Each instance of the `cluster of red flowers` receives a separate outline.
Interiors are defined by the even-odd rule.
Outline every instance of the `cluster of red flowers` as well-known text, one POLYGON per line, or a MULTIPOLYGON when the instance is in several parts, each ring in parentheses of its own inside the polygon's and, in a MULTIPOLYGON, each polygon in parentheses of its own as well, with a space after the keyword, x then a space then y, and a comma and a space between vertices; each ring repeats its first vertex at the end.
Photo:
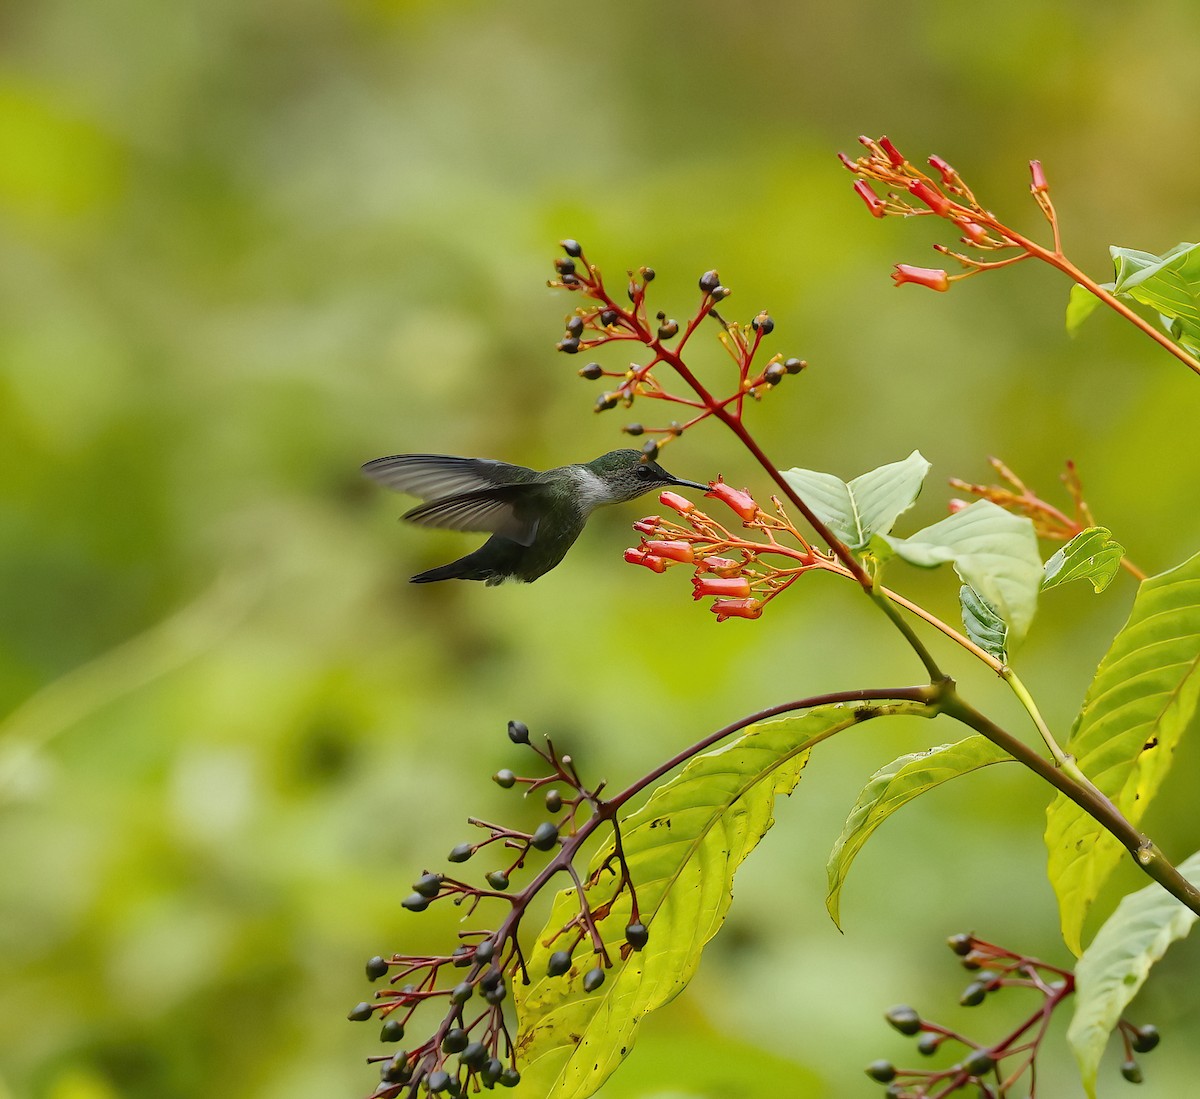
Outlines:
POLYGON ((640 520, 633 527, 644 536, 640 545, 624 550, 624 560, 660 573, 677 564, 693 565, 693 599, 715 597, 710 607, 720 622, 732 617, 759 619, 766 604, 794 582, 804 572, 814 567, 844 571, 833 557, 814 550, 787 517, 776 497, 774 515, 761 508, 747 490, 738 490, 718 477, 710 486, 707 496, 717 499, 736 513, 744 528, 755 530, 759 540, 739 536, 706 514, 695 503, 671 491, 662 492, 658 502, 686 519, 686 526, 653 515, 640 520), (782 566, 762 561, 764 553, 786 558, 790 563, 782 566), (779 541, 780 533, 795 545, 779 541))
MULTIPOLYGON (((951 276, 946 270, 897 263, 892 277, 896 285, 910 283, 945 292, 952 282, 986 270, 1009 265, 1037 254, 1041 250, 997 220, 991 212, 982 207, 957 171, 941 157, 932 154, 927 160, 938 176, 937 180, 913 166, 886 136, 876 140, 864 136, 859 138, 868 155, 852 158, 843 153, 838 155, 843 164, 858 177, 853 188, 875 218, 896 215, 905 217, 934 215, 951 222, 961 234, 960 240, 965 246, 983 252, 1017 251, 1002 259, 986 261, 957 252, 941 244, 934 249, 959 262, 966 270, 951 276), (872 184, 879 183, 887 190, 881 195, 872 184)), ((1057 224, 1040 161, 1031 161, 1031 191, 1054 231, 1056 249, 1058 244, 1057 224)))

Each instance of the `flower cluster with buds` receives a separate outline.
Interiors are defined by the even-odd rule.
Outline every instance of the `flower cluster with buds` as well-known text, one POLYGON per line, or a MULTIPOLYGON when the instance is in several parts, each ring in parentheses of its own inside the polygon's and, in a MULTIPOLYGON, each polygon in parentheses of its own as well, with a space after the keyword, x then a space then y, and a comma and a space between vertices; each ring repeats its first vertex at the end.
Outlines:
POLYGON ((650 515, 632 525, 643 537, 640 546, 625 549, 624 560, 660 574, 675 564, 693 565, 693 599, 715 597, 710 607, 720 622, 732 617, 758 619, 766 605, 807 571, 819 568, 850 575, 836 558, 813 548, 790 520, 777 497, 771 497, 773 513, 762 509, 747 490, 738 490, 718 477, 705 494, 727 506, 756 537, 739 535, 705 513, 691 501, 669 490, 660 494, 659 503, 677 513, 687 525, 650 515), (785 559, 787 565, 762 560, 766 555, 785 559))
POLYGON ((375 956, 366 963, 366 976, 374 982, 387 976, 389 985, 348 1012, 352 1021, 382 1020, 381 1042, 402 1043, 419 1009, 437 1006, 442 1016, 428 1036, 410 1048, 368 1059, 380 1065, 380 1082, 371 1099, 385 1099, 424 1092, 458 1097, 481 1088, 514 1087, 520 1082, 514 1041, 502 1008, 512 982, 531 980, 517 935, 520 919, 532 901, 560 871, 574 881, 579 911, 555 934, 560 947, 548 958, 547 975, 558 978, 579 967, 579 946, 587 940, 593 957, 580 985, 588 993, 600 988, 612 963, 598 926, 619 896, 628 893, 630 904, 621 953, 640 950, 649 942, 649 931, 640 918, 635 887, 621 849, 619 825, 600 798, 604 782, 591 789, 583 785, 570 755, 560 755, 547 737, 544 748, 535 747, 525 724, 513 720, 507 727, 511 742, 528 747, 548 768, 549 774, 524 778, 505 768, 492 777, 501 788, 523 788, 526 796, 540 791, 548 817, 530 833, 471 818, 470 823, 486 833, 481 839, 456 845, 448 854, 448 862, 461 865, 484 851, 512 852, 484 875, 485 886, 475 885, 444 873, 423 873, 401 905, 415 914, 447 900, 473 915, 482 901, 499 901, 509 909, 494 928, 459 931, 460 944, 446 954, 375 956), (614 830, 615 854, 584 886, 573 863, 584 841, 605 821, 614 830), (537 853, 548 853, 548 860, 524 889, 512 889, 511 881, 537 853), (612 881, 603 904, 593 903, 601 875, 612 881))
MULTIPOLYGON (((1040 994, 1041 1001, 1033 1012, 1002 1038, 992 1043, 981 1043, 925 1018, 909 1005, 896 1005, 885 1014, 886 1021, 901 1034, 918 1038, 917 1049, 924 1056, 932 1056, 944 1048, 962 1048, 966 1056, 948 1068, 928 1070, 901 1070, 887 1060, 875 1061, 864 1070, 871 1079, 887 1085, 886 1099, 939 1099, 969 1087, 978 1099, 998 1099, 1011 1093, 1023 1074, 1029 1073, 1029 1087, 1022 1094, 1036 1095, 1036 1059, 1053 1013, 1075 990, 1074 973, 1029 956, 1017 954, 967 933, 950 936, 947 943, 973 977, 958 999, 963 1007, 977 1007, 993 994, 1005 988, 1030 989, 1040 994)), ((1133 1054, 1149 1052, 1159 1044, 1159 1033, 1153 1025, 1138 1027, 1122 1019, 1118 1027, 1126 1050, 1121 1073, 1130 1082, 1141 1082, 1142 1072, 1133 1054)))
POLYGON ((925 173, 908 161, 886 136, 876 140, 865 136, 858 138, 867 151, 855 159, 841 152, 839 159, 857 177, 853 188, 875 218, 933 216, 949 221, 960 235, 960 243, 977 254, 990 255, 1009 253, 998 259, 985 259, 938 244, 933 247, 966 269, 953 275, 944 269, 897 264, 892 275, 895 285, 916 284, 944 293, 954 281, 1033 257, 1046 258, 1059 253, 1059 228, 1040 161, 1030 161, 1032 194, 1054 234, 1054 251, 1049 252, 1012 230, 981 205, 957 171, 939 155, 929 156, 928 162, 937 177, 925 173))
POLYGON ((643 345, 650 353, 648 361, 610 370, 593 361, 580 368, 579 375, 590 380, 613 379, 617 383, 598 397, 594 408, 598 413, 620 406, 630 409, 638 398, 680 405, 688 410, 685 418, 658 427, 629 422, 622 430, 630 436, 649 436, 642 449, 649 459, 655 458, 662 447, 711 415, 730 423, 740 423, 746 398, 759 400, 786 377, 800 372, 807 365, 802 359, 775 354, 764 364, 757 363, 762 340, 773 332, 776 323, 767 312, 760 312, 747 326, 725 321, 715 307, 732 293, 714 269, 699 277, 700 302, 684 324, 660 310, 651 321, 646 300, 648 287, 656 275, 653 268, 643 266, 628 273, 625 305, 610 294, 597 267, 588 262, 578 241, 566 240, 560 243, 566 255, 556 261, 557 278, 548 285, 574 292, 591 300, 568 317, 564 334, 556 349, 571 355, 592 352, 610 344, 631 342, 643 345), (686 344, 708 316, 720 325, 720 340, 736 366, 737 380, 732 393, 716 397, 699 381, 681 357, 686 344), (692 391, 691 396, 666 390, 654 372, 659 365, 673 369, 692 391))

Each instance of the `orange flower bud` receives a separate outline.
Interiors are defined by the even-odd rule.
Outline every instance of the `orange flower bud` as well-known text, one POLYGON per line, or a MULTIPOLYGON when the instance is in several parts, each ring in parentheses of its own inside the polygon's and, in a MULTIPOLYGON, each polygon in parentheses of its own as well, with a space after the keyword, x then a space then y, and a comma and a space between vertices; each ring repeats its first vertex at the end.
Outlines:
POLYGON ((881 218, 886 215, 886 204, 875 192, 868 182, 860 179, 853 184, 853 189, 863 200, 874 217, 881 218))
POLYGON ((946 271, 942 269, 932 269, 902 264, 896 264, 892 277, 895 285, 899 286, 908 283, 914 283, 941 292, 948 290, 950 283, 946 271))
POLYGON ((628 548, 624 551, 623 558, 628 563, 642 565, 657 573, 665 572, 668 562, 662 558, 656 556, 641 548, 628 548))
POLYGON ((951 210, 951 202, 939 191, 921 179, 909 181, 908 190, 913 196, 926 205, 935 213, 940 216, 945 216, 951 210))
POLYGON ((693 576, 694 601, 706 596, 735 597, 749 597, 751 592, 749 580, 745 577, 713 577, 693 576))
POLYGON ((731 508, 745 521, 751 520, 759 510, 758 506, 750 495, 748 491, 736 489, 724 483, 719 476, 716 481, 711 483, 706 496, 716 498, 731 508))
POLYGON ((660 516, 649 516, 639 520, 633 524, 633 529, 644 534, 653 534, 660 528, 661 520, 660 516))
POLYGON ((669 491, 665 491, 659 495, 659 501, 663 506, 668 507, 683 515, 687 515, 696 510, 696 505, 682 495, 669 491))
POLYGON ((723 621, 730 617, 738 617, 748 619, 756 619, 760 617, 764 606, 759 600, 752 598, 719 600, 713 603, 710 608, 717 616, 718 622, 723 621))
POLYGON ((694 560, 694 550, 692 544, 686 541, 678 540, 660 540, 649 543, 648 550, 658 557, 691 564, 694 560))
POLYGON ((1048 191, 1048 184, 1040 161, 1034 160, 1030 162, 1030 167, 1032 180, 1031 185, 1031 191, 1035 194, 1040 193, 1044 193, 1048 191))

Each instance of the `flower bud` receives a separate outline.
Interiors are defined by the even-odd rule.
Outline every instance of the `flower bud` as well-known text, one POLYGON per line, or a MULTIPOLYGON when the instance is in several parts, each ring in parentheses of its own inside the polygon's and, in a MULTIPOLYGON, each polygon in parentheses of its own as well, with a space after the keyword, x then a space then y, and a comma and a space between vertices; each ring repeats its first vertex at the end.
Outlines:
POLYGON ((887 136, 881 136, 878 141, 879 146, 888 158, 893 167, 902 167, 906 160, 887 136))
POLYGON ((1030 162, 1030 168, 1032 180, 1031 185, 1031 192, 1035 194, 1044 193, 1048 191, 1048 184, 1040 161, 1034 160, 1030 162))
POLYGON ((717 556, 706 556, 699 562, 699 570, 706 572, 710 572, 720 576, 728 576, 735 575, 741 571, 744 566, 744 562, 717 556))
POLYGON ((931 155, 928 159, 928 163, 941 175, 943 183, 947 184, 951 184, 957 179, 957 174, 950 164, 938 155, 931 155))
POLYGON ((644 534, 653 534, 657 532, 660 526, 662 521, 659 516, 648 516, 632 524, 634 530, 644 534))
POLYGON ((663 573, 667 566, 667 561, 643 549, 630 547, 624 551, 623 558, 627 563, 641 565, 657 573, 663 573))
POLYGON ((758 506, 747 491, 736 489, 724 483, 719 476, 716 481, 711 484, 706 496, 716 498, 731 508, 745 521, 751 520, 759 510, 758 506))
POLYGON ((717 621, 721 622, 730 617, 736 617, 748 619, 757 619, 762 615, 763 605, 759 600, 752 598, 744 599, 728 599, 715 601, 709 608, 717 615, 717 621))
POLYGON ((951 209, 951 202, 940 192, 923 180, 917 179, 909 182, 908 189, 912 195, 927 206, 939 216, 945 216, 951 209))
POLYGON ((686 498, 677 493, 665 491, 659 495, 659 503, 683 515, 688 515, 696 510, 696 505, 686 498))
POLYGON ((903 264, 896 264, 892 277, 894 284, 898 286, 908 283, 914 283, 941 292, 948 290, 950 285, 949 278, 946 271, 942 269, 932 269, 903 264))
POLYGON ((751 595, 750 581, 745 577, 715 577, 693 576, 694 600, 709 596, 746 598, 751 595))
POLYGON ((680 562, 689 563, 694 562, 694 548, 691 543, 681 540, 658 540, 651 543, 648 548, 656 556, 680 562))
POLYGON ((853 188, 867 206, 872 215, 877 218, 883 218, 886 214, 886 204, 875 192, 868 182, 860 179, 854 183, 853 188))

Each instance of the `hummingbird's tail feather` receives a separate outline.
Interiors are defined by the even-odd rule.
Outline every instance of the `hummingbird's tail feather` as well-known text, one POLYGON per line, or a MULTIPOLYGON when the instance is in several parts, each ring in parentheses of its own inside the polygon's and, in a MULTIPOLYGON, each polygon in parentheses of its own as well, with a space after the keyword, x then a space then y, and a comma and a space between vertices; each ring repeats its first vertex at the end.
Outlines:
POLYGON ((493 562, 479 550, 444 565, 427 570, 411 577, 410 583, 427 583, 455 579, 482 581, 491 586, 501 583, 506 577, 505 573, 498 571, 493 562))

